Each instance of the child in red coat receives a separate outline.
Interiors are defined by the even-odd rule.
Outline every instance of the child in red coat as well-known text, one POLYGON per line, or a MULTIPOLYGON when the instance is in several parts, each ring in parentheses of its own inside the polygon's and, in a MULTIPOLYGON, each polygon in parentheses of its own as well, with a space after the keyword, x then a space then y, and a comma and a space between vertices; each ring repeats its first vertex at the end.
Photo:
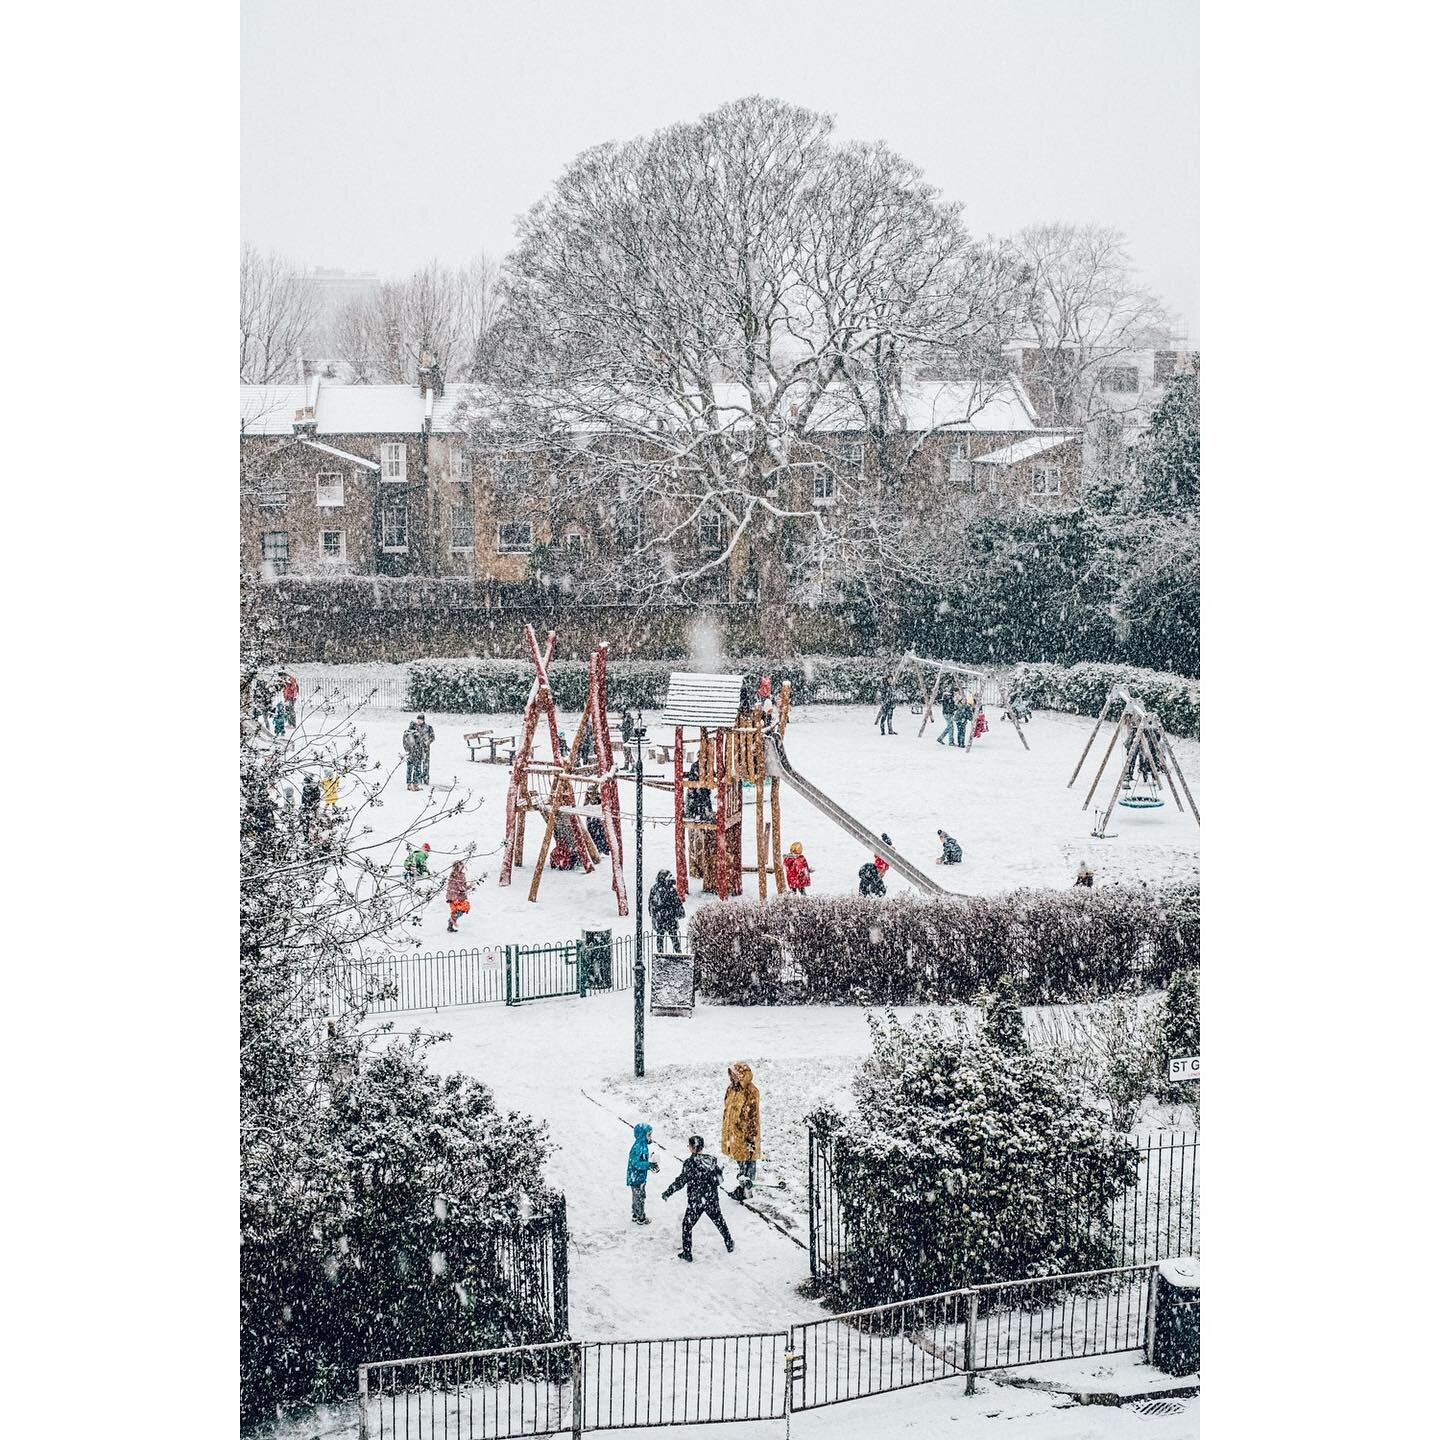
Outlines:
POLYGON ((784 860, 784 866, 787 884, 790 890, 803 895, 808 889, 811 882, 812 874, 808 861, 804 857, 802 844, 798 841, 792 843, 784 860))

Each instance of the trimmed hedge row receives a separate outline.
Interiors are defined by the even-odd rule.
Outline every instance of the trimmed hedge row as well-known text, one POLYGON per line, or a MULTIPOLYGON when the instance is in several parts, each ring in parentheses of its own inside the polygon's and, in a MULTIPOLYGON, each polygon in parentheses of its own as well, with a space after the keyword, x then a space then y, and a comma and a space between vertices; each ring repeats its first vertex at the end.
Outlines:
POLYGON ((993 896, 920 900, 909 896, 877 899, 843 896, 790 897, 769 903, 735 900, 699 907, 689 923, 689 942, 695 955, 699 988, 711 1002, 738 1004, 817 1003, 901 1004, 969 1002, 1008 973, 1025 1005, 1091 1000, 1124 990, 1161 988, 1176 970, 1199 965, 1199 887, 1196 882, 1159 887, 1111 887, 1057 891, 1021 890, 993 896))
POLYGON ((1198 739, 1200 728, 1200 682, 1177 675, 1127 666, 1088 662, 1069 666, 1046 663, 1016 665, 1011 675, 1012 693, 1026 697, 1035 708, 1096 717, 1112 685, 1125 685, 1138 700, 1157 713, 1171 734, 1198 739))
MULTIPOLYGON (((1199 734, 1199 684, 1183 677, 1116 665, 1089 663, 1067 667, 1050 664, 1023 664, 1012 671, 1012 690, 1038 708, 1095 716, 1113 684, 1123 684, 1158 713, 1173 734, 1195 737, 1199 734)), ((422 660, 409 666, 409 706, 419 709, 468 713, 512 713, 523 709, 534 673, 529 662, 515 659, 422 660)), ((893 659, 866 657, 813 657, 777 665, 758 656, 726 658, 724 668, 754 677, 768 673, 777 684, 789 679, 794 703, 874 704, 880 679, 895 666, 893 659)), ((608 669, 612 704, 654 710, 663 705, 670 672, 685 662, 611 659, 608 669)), ((587 670, 585 661, 557 659, 550 667, 552 687, 561 709, 574 710, 584 705, 587 670)))

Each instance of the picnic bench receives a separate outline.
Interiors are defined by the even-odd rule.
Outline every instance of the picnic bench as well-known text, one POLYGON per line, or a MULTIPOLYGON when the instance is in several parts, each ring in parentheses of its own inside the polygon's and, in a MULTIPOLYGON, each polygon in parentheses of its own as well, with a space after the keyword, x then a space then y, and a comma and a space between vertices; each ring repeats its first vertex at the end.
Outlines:
POLYGON ((466 733, 463 738, 470 750, 470 761, 493 764, 512 764, 514 759, 515 739, 514 734, 498 734, 488 728, 466 733))

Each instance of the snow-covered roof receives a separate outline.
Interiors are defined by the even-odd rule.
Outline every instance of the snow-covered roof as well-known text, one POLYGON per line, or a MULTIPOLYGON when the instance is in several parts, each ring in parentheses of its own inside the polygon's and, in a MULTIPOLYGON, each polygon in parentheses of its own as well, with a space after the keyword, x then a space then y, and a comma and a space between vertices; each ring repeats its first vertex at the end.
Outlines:
MULTIPOLYGON (((933 381, 911 381, 902 387, 897 403, 910 431, 1001 432, 1027 431, 1035 428, 1035 413, 1019 382, 1011 377, 1003 382, 933 381)), ((816 408, 813 427, 822 432, 856 431, 865 428, 864 421, 847 392, 833 385, 816 408)))
POLYGON ((311 439, 302 439, 298 442, 307 447, 353 464, 378 472, 382 467, 375 461, 311 439))
POLYGON ((433 432, 446 433, 457 429, 452 416, 464 387, 455 387, 432 401, 417 385, 362 385, 312 379, 313 401, 307 398, 306 387, 298 385, 240 385, 242 433, 254 435, 292 435, 296 411, 313 402, 316 435, 420 433, 429 406, 433 432))
POLYGON ((1070 443, 1078 438, 1077 431, 1058 434, 1054 433, 1030 436, 974 458, 972 463, 1001 466, 1012 465, 1070 443))

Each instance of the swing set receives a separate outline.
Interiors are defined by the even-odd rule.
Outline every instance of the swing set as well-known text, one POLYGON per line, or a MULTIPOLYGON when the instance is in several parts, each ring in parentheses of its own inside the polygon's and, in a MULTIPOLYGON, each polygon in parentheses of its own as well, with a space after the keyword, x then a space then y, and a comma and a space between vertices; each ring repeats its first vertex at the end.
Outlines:
POLYGON ((1124 734, 1124 762, 1107 807, 1092 832, 1093 838, 1107 838, 1106 827, 1117 805, 1134 811, 1155 810, 1165 805, 1160 786, 1163 778, 1180 813, 1186 813, 1179 794, 1182 790, 1198 825, 1201 818, 1167 732, 1157 714, 1148 710, 1121 685, 1111 688, 1066 788, 1071 788, 1079 777, 1094 742, 1114 705, 1121 706, 1114 730, 1081 807, 1088 808, 1098 788, 1118 740, 1124 734))
MULTIPOLYGON (((914 672, 923 701, 917 706, 912 706, 912 712, 922 713, 918 736, 922 737, 933 716, 933 710, 943 682, 961 684, 976 697, 977 718, 988 694, 997 698, 1003 710, 1003 718, 1009 720, 1025 749, 1029 751, 1028 741, 1012 706, 1008 678, 1005 671, 997 669, 978 669, 964 666, 955 662, 919 657, 912 651, 905 654, 893 672, 896 689, 907 672, 914 672)), ((973 744, 974 733, 973 729, 966 739, 967 752, 973 744)))

